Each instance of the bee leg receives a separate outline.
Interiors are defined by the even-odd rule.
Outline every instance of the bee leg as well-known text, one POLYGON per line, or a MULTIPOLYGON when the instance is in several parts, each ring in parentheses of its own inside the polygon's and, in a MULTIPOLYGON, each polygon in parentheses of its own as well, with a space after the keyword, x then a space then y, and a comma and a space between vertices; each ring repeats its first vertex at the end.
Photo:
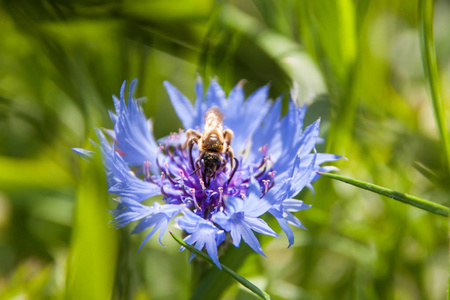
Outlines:
MULTIPOLYGON (((186 142, 184 143, 182 148, 184 149, 188 146, 194 145, 192 144, 194 143, 199 144, 199 141, 201 144, 201 133, 198 132, 198 131, 191 129, 190 129, 186 131, 186 142)), ((199 145, 199 149, 200 147, 202 145, 199 145)))
POLYGON ((231 169, 233 169, 234 163, 234 154, 232 149, 230 145, 231 143, 232 138, 233 140, 234 135, 233 131, 229 129, 227 129, 223 131, 224 141, 225 139, 224 145, 225 151, 227 154, 228 157, 229 155, 230 161, 231 169))
POLYGON ((226 152, 228 156, 229 154, 230 160, 231 169, 233 169, 234 163, 234 153, 230 145, 227 145, 226 152))
POLYGON ((186 141, 183 145, 182 147, 183 151, 186 147, 190 147, 188 149, 189 159, 192 169, 194 170, 196 169, 193 160, 192 153, 193 145, 195 142, 198 146, 200 150, 201 148, 201 141, 202 143, 201 135, 198 131, 191 129, 190 129, 186 131, 186 141))
MULTIPOLYGON (((188 151, 189 157, 189 161, 192 169, 195 170, 195 167, 192 154, 193 144, 190 144, 189 147, 188 151)), ((195 172, 194 170, 193 174, 195 172)))
POLYGON ((201 169, 203 165, 203 160, 202 160, 199 158, 197 158, 195 162, 197 176, 198 174, 199 178, 201 174, 205 172, 200 171, 202 170, 201 169))
POLYGON ((233 168, 230 176, 229 177, 227 184, 229 185, 235 173, 239 166, 239 161, 235 158, 234 157, 235 163, 236 163, 234 168, 233 168))
POLYGON ((225 140, 227 143, 227 145, 230 145, 231 143, 232 138, 233 140, 234 135, 233 131, 229 129, 225 129, 223 132, 223 136, 225 140))
POLYGON ((226 157, 226 159, 225 159, 220 155, 221 164, 220 165, 219 170, 218 168, 216 172, 222 171, 226 166, 228 158, 228 153, 225 153, 226 157))

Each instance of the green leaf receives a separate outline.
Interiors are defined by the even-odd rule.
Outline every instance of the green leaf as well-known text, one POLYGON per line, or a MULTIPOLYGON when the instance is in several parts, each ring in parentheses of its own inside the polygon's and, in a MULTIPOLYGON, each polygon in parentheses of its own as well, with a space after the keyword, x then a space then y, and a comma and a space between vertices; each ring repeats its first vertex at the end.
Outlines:
MULTIPOLYGON (((222 270, 226 273, 232 277, 244 286, 263 299, 273 299, 271 296, 243 277, 236 273, 232 270, 222 264, 221 263, 222 270)), ((186 248, 192 253, 199 257, 200 257, 208 262, 213 265, 215 265, 209 256, 186 243, 181 239, 170 232, 173 238, 181 245, 186 248)))
POLYGON ((450 209, 447 207, 436 203, 403 193, 398 192, 390 189, 373 184, 338 175, 330 173, 324 173, 318 172, 318 174, 323 176, 341 181, 379 194, 390 198, 419 208, 433 213, 448 217, 450 209))

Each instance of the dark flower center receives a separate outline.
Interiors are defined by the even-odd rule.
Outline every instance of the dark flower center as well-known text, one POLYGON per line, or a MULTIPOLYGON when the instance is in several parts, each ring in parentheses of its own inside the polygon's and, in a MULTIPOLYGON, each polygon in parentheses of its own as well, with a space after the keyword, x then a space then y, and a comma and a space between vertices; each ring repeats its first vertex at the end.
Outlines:
POLYGON ((209 220, 213 214, 226 209, 226 197, 233 196, 245 199, 252 175, 260 184, 262 197, 275 185, 275 174, 271 160, 267 153, 267 147, 261 148, 261 159, 259 164, 246 164, 242 158, 236 159, 232 169, 229 157, 224 154, 216 153, 222 156, 223 165, 217 168, 214 175, 205 174, 205 168, 197 168, 195 161, 202 155, 196 147, 182 148, 179 134, 171 134, 164 145, 160 145, 156 161, 157 165, 161 172, 160 176, 150 173, 150 164, 147 160, 143 166, 144 180, 154 183, 160 187, 164 202, 171 204, 185 204, 201 217, 209 220))

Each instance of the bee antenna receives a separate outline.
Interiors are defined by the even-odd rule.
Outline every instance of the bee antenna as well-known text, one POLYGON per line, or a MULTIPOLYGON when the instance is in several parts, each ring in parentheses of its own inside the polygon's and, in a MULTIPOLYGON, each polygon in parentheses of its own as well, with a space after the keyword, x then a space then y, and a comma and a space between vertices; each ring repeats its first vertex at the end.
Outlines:
POLYGON ((195 169, 192 173, 189 174, 189 176, 191 176, 196 173, 196 172, 200 170, 201 166, 199 166, 199 167, 195 169))
POLYGON ((195 173, 200 170, 203 164, 203 158, 201 161, 198 157, 198 159, 196 159, 195 163, 192 163, 192 168, 194 169, 192 173, 189 174, 189 176, 191 176, 195 173), (194 166, 194 165, 198 167, 196 169, 194 166))

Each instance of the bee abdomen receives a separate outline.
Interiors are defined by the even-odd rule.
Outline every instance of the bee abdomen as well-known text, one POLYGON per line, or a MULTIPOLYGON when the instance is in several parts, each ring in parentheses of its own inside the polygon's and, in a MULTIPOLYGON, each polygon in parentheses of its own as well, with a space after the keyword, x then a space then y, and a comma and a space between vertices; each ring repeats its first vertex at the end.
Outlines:
POLYGON ((224 129, 222 124, 224 117, 222 113, 218 107, 217 106, 213 106, 206 112, 205 117, 205 132, 209 132, 215 129, 219 130, 220 132, 224 129))

